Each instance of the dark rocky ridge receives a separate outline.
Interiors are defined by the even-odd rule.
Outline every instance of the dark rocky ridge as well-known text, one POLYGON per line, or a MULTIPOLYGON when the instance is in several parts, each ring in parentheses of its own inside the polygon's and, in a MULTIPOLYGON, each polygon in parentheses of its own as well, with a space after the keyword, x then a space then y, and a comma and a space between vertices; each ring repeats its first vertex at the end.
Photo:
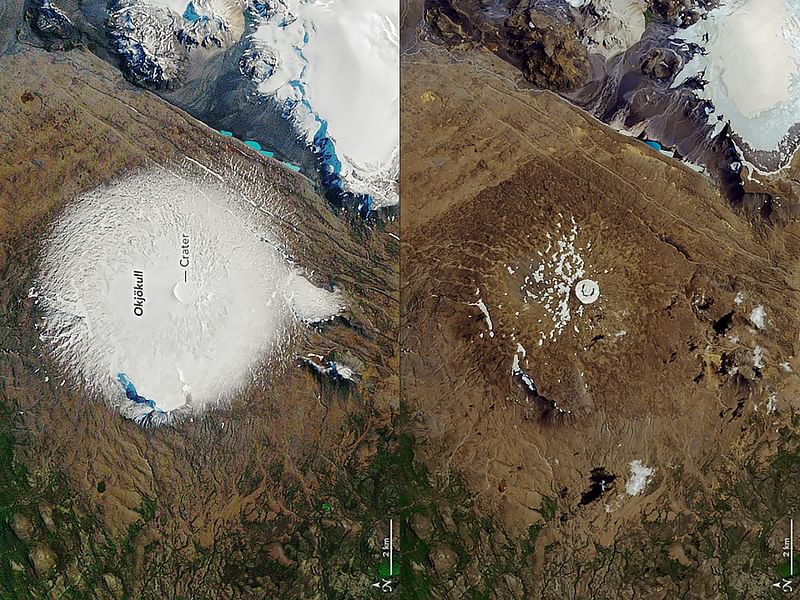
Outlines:
POLYGON ((568 4, 556 4, 548 0, 536 0, 523 9, 518 8, 504 23, 509 39, 509 52, 519 63, 526 78, 538 87, 563 91, 573 90, 583 84, 589 74, 589 60, 588 53, 580 38, 576 20, 568 4))
POLYGON ((32 0, 26 12, 26 16, 38 37, 44 41, 48 50, 69 50, 78 46, 82 43, 83 37, 81 32, 69 18, 66 14, 48 0, 32 0))

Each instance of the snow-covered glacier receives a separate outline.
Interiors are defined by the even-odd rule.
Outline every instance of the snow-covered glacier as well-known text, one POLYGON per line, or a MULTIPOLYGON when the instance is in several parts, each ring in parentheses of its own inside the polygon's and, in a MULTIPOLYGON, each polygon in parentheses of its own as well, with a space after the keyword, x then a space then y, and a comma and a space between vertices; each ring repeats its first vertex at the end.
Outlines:
POLYGON ((274 98, 284 106, 284 111, 320 157, 326 184, 348 193, 369 197, 375 208, 398 203, 399 149, 399 3, 395 0, 253 0, 253 13, 260 19, 249 48, 243 57, 242 70, 254 78, 260 93, 274 98))
POLYGON ((271 230, 274 197, 245 195, 236 185, 210 177, 203 178, 185 169, 159 167, 129 176, 80 196, 56 221, 44 245, 39 273, 31 292, 42 313, 40 336, 49 354, 66 378, 103 398, 126 417, 145 427, 173 423, 183 417, 198 414, 240 393, 287 357, 284 350, 295 322, 315 322, 333 317, 344 307, 338 293, 315 287, 284 255, 283 245, 271 230))
POLYGON ((793 0, 724 0, 694 25, 674 36, 696 50, 675 81, 675 87, 699 74, 705 82, 698 94, 712 102, 715 109, 710 118, 719 132, 728 122, 746 160, 760 171, 775 171, 787 165, 798 146, 800 115, 800 4, 793 0))
POLYGON ((237 62, 240 73, 255 83, 259 94, 274 100, 318 161, 324 186, 355 197, 366 210, 397 204, 399 193, 399 5, 395 0, 110 0, 107 21, 109 41, 129 79, 141 85, 158 90, 176 90, 201 69, 199 59, 219 48, 227 48, 239 41, 246 30, 250 32, 237 62), (246 12, 254 21, 245 23, 246 12))

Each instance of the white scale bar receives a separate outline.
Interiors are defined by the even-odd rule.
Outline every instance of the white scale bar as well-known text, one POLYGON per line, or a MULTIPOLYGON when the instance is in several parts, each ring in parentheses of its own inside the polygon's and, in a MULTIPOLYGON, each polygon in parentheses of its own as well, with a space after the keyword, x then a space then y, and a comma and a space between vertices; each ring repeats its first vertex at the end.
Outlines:
POLYGON ((389 577, 391 578, 393 575, 393 521, 394 520, 390 519, 390 525, 389 548, 389 577))
POLYGON ((793 569, 794 565, 793 558, 793 519, 790 519, 790 577, 793 577, 793 569))

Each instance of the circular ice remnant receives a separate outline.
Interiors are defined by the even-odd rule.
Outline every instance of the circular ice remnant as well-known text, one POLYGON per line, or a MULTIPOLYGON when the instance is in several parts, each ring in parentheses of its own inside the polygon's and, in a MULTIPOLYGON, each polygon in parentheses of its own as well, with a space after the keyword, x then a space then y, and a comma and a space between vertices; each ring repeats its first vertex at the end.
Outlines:
POLYGON ((599 286, 596 281, 589 279, 583 279, 576 284, 575 293, 580 302, 584 304, 592 304, 599 298, 600 294, 599 286))
POLYGON ((279 349, 292 318, 317 320, 335 315, 342 308, 336 294, 315 287, 291 267, 270 241, 269 224, 257 210, 241 208, 239 195, 225 184, 210 184, 158 169, 129 177, 81 196, 56 222, 46 243, 35 290, 44 314, 44 337, 62 369, 102 396, 125 416, 143 425, 167 424, 182 414, 197 413, 229 397, 251 380, 255 369, 279 349))

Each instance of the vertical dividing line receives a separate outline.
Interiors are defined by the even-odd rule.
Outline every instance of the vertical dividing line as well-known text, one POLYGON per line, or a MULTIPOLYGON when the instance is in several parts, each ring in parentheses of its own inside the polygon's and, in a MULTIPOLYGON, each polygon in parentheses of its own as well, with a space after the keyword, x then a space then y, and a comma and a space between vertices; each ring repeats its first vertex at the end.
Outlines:
POLYGON ((389 554, 389 578, 393 577, 393 519, 390 519, 389 554))

